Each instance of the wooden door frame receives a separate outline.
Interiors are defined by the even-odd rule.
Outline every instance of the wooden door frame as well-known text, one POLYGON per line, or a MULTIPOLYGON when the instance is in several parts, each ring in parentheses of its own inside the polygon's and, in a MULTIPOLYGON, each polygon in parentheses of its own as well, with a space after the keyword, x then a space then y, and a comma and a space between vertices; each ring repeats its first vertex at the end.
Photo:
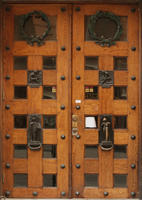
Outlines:
MULTIPOLYGON (((83 4, 88 3, 86 4, 97 3, 104 4, 102 3, 109 4, 137 4, 139 8, 140 14, 139 19, 140 17, 139 28, 139 51, 140 75, 140 83, 139 91, 140 97, 139 122, 139 197, 141 200, 142 196, 142 151, 142 74, 141 76, 142 72, 142 0, 97 0, 52 0, 0 0, 0 108, 2 108, 2 63, 2 42, 4 38, 2 38, 2 36, 3 22, 2 9, 4 4, 10 3, 14 4, 15 3, 19 4, 20 3, 62 3, 77 4, 75 3, 83 4)), ((3 179, 2 175, 2 134, 1 136, 2 130, 2 121, 1 119, 0 121, 0 178, 1 176, 0 181, 0 196, 2 196, 2 183, 3 179)), ((0 118, 2 119, 2 109, 0 109, 0 118)))

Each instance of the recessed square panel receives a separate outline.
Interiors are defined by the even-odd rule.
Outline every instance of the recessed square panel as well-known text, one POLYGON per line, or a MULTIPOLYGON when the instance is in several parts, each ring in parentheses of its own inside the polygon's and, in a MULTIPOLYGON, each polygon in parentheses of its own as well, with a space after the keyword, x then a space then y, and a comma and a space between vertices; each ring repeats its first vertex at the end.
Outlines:
POLYGON ((56 127, 56 115, 43 115, 43 128, 48 129, 55 129, 56 127))
POLYGON ((127 174, 114 174, 114 187, 125 188, 127 187, 127 174))
POLYGON ((98 126, 98 116, 85 116, 85 128, 90 129, 96 129, 98 126))
POLYGON ((14 56, 14 70, 26 70, 27 68, 27 56, 14 56))
POLYGON ((27 86, 14 86, 14 98, 17 99, 27 99, 27 86))
POLYGON ((43 99, 56 99, 56 86, 43 86, 43 99))
POLYGON ((14 128, 16 128, 20 129, 27 128, 27 115, 14 115, 14 128))
POLYGON ((92 57, 87 57, 89 56, 85 57, 85 70, 98 70, 98 56, 92 57))
POLYGON ((14 147, 14 158, 27 158, 27 145, 23 145, 15 144, 14 147))
POLYGON ((57 185, 57 178, 56 174, 43 174, 43 187, 56 187, 57 185))
POLYGON ((117 100, 126 100, 127 98, 127 87, 125 86, 120 86, 122 87, 116 86, 114 86, 114 99, 117 100))
POLYGON ((43 158, 56 158, 56 145, 51 145, 53 144, 49 145, 51 144, 44 144, 43 147, 43 158))
POLYGON ((98 147, 94 145, 85 145, 85 158, 98 158, 98 147))
POLYGON ((14 187, 28 187, 28 175, 26 174, 14 174, 14 187))
POLYGON ((85 182, 85 187, 98 187, 98 174, 85 174, 85 178, 84 176, 85 179, 84 184, 85 182))
POLYGON ((56 57, 54 56, 43 56, 43 69, 48 70, 56 70, 56 57))
POLYGON ((114 116, 114 128, 117 129, 127 129, 127 116, 114 116))
POLYGON ((114 57, 114 70, 127 70, 127 57, 114 57))
POLYGON ((85 86, 85 99, 98 99, 98 86, 85 86))
POLYGON ((114 145, 114 158, 116 159, 118 159, 121 158, 119 159, 123 158, 127 158, 127 145, 114 145))

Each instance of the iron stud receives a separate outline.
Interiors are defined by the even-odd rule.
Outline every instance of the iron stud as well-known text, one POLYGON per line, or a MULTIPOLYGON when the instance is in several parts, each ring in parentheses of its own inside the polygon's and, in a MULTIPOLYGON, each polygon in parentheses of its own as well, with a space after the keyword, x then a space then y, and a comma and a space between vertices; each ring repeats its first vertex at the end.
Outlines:
POLYGON ((133 14, 136 10, 136 8, 131 8, 131 12, 133 12, 133 14))
POLYGON ((108 192, 104 192, 104 196, 108 196, 109 193, 108 192))
POLYGON ((78 106, 77 104, 76 109, 79 110, 80 108, 79 104, 78 106))
POLYGON ((10 163, 6 163, 5 166, 8 170, 10 167, 10 163))
POLYGON ((65 12, 66 10, 65 6, 64 8, 63 6, 61 9, 62 12, 65 12))
POLYGON ((75 10, 75 11, 79 12, 80 11, 80 7, 76 7, 75 10))
POLYGON ((63 51, 65 51, 66 50, 65 46, 62 46, 61 49, 63 51))
POLYGON ((135 110, 136 108, 135 104, 134 106, 133 104, 131 107, 132 110, 135 110))
POLYGON ((134 197, 135 197, 136 193, 135 192, 131 192, 131 196, 134 197))
POLYGON ((61 139, 65 139, 65 135, 61 135, 61 139))
POLYGON ((136 139, 136 136, 135 135, 131 135, 131 139, 134 140, 136 139))
POLYGON ((131 48, 132 51, 136 51, 136 47, 134 46, 132 47, 131 48))
POLYGON ((65 105, 62 105, 60 106, 61 110, 65 110, 65 105))
POLYGON ((61 164, 60 166, 63 170, 65 168, 65 164, 61 164))
POLYGON ((65 80, 65 76, 63 74, 61 77, 61 80, 65 80))
POLYGON ((6 134, 5 137, 6 139, 10 139, 10 135, 8 134, 6 134))
POLYGON ((62 191, 61 194, 63 196, 67 195, 66 194, 66 192, 62 191))
POLYGON ((80 139, 80 135, 77 134, 76 137, 76 139, 80 139))
POLYGON ((33 196, 37 196, 38 194, 38 192, 34 191, 33 194, 33 196))
POLYGON ((80 45, 79 47, 78 45, 76 48, 77 51, 80 51, 81 49, 80 45))
POLYGON ((6 7, 5 9, 8 13, 11 9, 10 7, 6 7))
POLYGON ((76 164, 76 168, 79 169, 80 168, 80 164, 76 164))
POLYGON ((136 80, 136 77, 135 76, 131 76, 131 80, 136 80))
POLYGON ((80 80, 81 77, 78 75, 76 76, 76 80, 80 80))
POLYGON ((10 109, 10 105, 7 104, 5 107, 8 111, 10 109))
POLYGON ((11 76, 10 78, 10 75, 6 75, 5 79, 8 80, 10 80, 11 76))
POLYGON ((11 47, 7 46, 5 48, 6 51, 10 50, 10 48, 11 47))
POLYGON ((79 190, 78 192, 77 190, 75 193, 76 196, 79 196, 80 194, 79 190))
POLYGON ((135 164, 131 164, 131 168, 134 169, 136 168, 136 165, 135 164))
POLYGON ((10 196, 10 191, 7 190, 5 193, 5 196, 8 197, 10 196))

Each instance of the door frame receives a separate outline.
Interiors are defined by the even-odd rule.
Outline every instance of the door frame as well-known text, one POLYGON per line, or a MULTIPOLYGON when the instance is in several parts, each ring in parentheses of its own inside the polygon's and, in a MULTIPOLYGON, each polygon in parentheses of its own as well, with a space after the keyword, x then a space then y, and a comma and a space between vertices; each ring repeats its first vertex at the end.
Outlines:
MULTIPOLYGON (((86 4, 84 3, 91 4, 98 4, 96 3, 103 4, 105 1, 105 4, 130 4, 134 5, 137 4, 139 8, 139 22, 139 54, 140 72, 139 76, 140 80, 139 86, 140 84, 139 91, 139 95, 140 93, 139 100, 140 98, 139 113, 139 178, 138 182, 139 186, 139 198, 142 198, 142 152, 142 1, 140 0, 94 0, 87 0, 89 1, 83 0, 0 0, 0 108, 2 108, 2 87, 3 89, 2 82, 2 73, 3 75, 2 66, 2 49, 3 51, 2 44, 4 38, 2 38, 2 30, 4 29, 3 22, 3 18, 2 13, 3 5, 10 3, 18 3, 16 4, 25 3, 55 3, 78 4, 76 3, 82 4, 86 4)), ((3 180, 2 173, 2 134, 1 136, 2 130, 2 121, 1 119, 0 121, 0 178, 0 198, 2 195, 2 184, 3 180)), ((0 118, 2 119, 2 109, 0 109, 0 118)))

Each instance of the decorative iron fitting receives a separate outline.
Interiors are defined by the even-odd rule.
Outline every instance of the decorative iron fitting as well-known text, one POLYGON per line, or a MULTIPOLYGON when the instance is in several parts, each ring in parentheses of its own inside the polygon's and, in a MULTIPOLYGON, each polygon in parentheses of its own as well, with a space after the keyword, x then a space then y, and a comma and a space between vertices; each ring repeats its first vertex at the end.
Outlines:
POLYGON ((41 11, 35 11, 28 13, 24 15, 21 15, 20 18, 21 21, 20 26, 21 33, 23 37, 27 42, 29 45, 33 46, 34 43, 37 43, 38 46, 40 46, 44 44, 45 43, 44 41, 48 34, 50 30, 51 26, 50 27, 50 22, 47 16, 41 11), (40 34, 42 35, 36 35, 36 32, 34 35, 34 31, 30 31, 32 32, 32 34, 28 34, 25 30, 25 25, 30 18, 40 18, 46 23, 46 27, 47 27, 45 31, 42 31, 44 32, 40 34))
POLYGON ((113 85, 114 81, 114 72, 112 71, 99 71, 99 85, 100 85, 104 88, 109 88, 113 85))
POLYGON ((32 88, 37 88, 41 86, 42 84, 43 75, 42 71, 38 70, 33 71, 33 70, 29 71, 28 72, 28 85, 32 88))
POLYGON ((43 139, 42 133, 41 122, 41 115, 36 114, 32 114, 31 116, 30 114, 28 118, 29 122, 28 135, 27 139, 28 147, 32 150, 39 150, 41 148, 43 139))
POLYGON ((90 17, 90 21, 88 26, 88 30, 90 37, 96 42, 94 43, 98 44, 102 46, 105 46, 110 47, 111 45, 115 45, 116 41, 118 41, 120 39, 122 32, 122 26, 120 22, 120 17, 115 15, 112 13, 111 12, 97 11, 95 15, 93 15, 90 17), (101 27, 99 31, 96 28, 96 27, 98 24, 101 25, 103 20, 106 20, 113 24, 113 30, 114 28, 113 35, 110 31, 111 34, 109 35, 104 33, 103 28, 101 31, 101 27))

